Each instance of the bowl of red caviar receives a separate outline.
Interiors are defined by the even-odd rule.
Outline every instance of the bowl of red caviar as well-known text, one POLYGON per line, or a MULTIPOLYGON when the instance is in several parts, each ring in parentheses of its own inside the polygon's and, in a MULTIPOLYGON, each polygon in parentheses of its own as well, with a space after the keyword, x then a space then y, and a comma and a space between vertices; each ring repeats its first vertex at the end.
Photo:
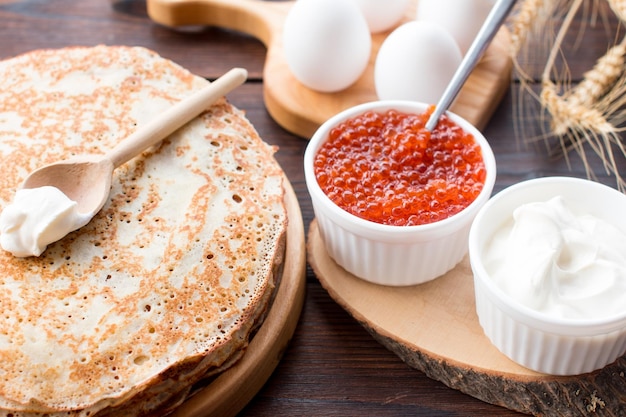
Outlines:
POLYGON ((490 197, 496 177, 496 163, 491 147, 479 130, 458 115, 448 112, 442 116, 433 130, 429 131, 424 127, 435 106, 417 102, 396 100, 370 102, 352 107, 332 117, 320 126, 311 138, 304 155, 305 179, 311 198, 320 236, 331 258, 351 274, 377 284, 395 286, 415 285, 435 279, 455 267, 467 253, 469 231, 473 218, 490 197))

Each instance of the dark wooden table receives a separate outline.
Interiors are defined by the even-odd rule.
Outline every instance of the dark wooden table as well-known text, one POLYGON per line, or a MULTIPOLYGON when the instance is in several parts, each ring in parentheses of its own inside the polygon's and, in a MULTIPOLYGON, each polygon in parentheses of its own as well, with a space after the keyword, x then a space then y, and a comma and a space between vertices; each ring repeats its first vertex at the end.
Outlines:
MULTIPOLYGON (((241 414, 247 416, 348 415, 405 416, 513 416, 519 414, 481 401, 450 388, 405 365, 400 359, 380 345, 351 317, 333 301, 308 268, 306 301, 295 335, 279 366, 264 387, 241 414)), ((249 69, 249 82, 228 96, 232 103, 247 112, 248 117, 265 140, 280 147, 277 157, 296 191, 307 229, 314 215, 303 177, 302 158, 307 141, 285 131, 272 120, 264 107, 262 73, 266 50, 261 42, 244 34, 213 28, 196 28, 192 30, 176 31, 155 24, 148 18, 144 0, 0 0, 0 59, 41 48, 56 48, 74 45, 120 44, 144 46, 211 80, 236 65, 249 69)), ((529 146, 515 134, 515 124, 532 126, 538 122, 533 118, 517 114, 514 103, 518 86, 514 83, 484 132, 493 147, 498 165, 498 177, 495 192, 521 180, 550 175, 587 176, 578 156, 570 155, 569 165, 564 158, 552 157, 540 146, 529 146)), ((612 35, 599 26, 586 28, 584 43, 576 48, 577 58, 570 62, 573 80, 579 79, 612 40, 612 35)), ((600 162, 593 160, 593 164, 601 182, 614 186, 616 181, 601 169, 600 162)))

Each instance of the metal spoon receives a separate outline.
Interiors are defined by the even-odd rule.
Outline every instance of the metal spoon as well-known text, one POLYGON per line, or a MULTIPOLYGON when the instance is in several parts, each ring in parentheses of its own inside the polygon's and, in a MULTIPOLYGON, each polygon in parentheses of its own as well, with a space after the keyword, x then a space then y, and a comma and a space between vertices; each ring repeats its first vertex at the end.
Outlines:
POLYGON ((92 217, 101 209, 108 198, 111 188, 112 174, 115 169, 149 147, 159 142, 198 115, 218 99, 244 82, 247 77, 247 70, 240 68, 234 68, 204 88, 174 105, 158 117, 137 130, 104 155, 91 155, 69 159, 44 166, 32 172, 21 185, 22 190, 48 186, 53 186, 59 189, 72 200, 77 202, 78 212, 92 217))
POLYGON ((474 68, 476 64, 507 17, 517 0, 499 0, 492 8, 485 21, 471 45, 458 68, 447 87, 428 120, 425 126, 427 130, 432 131, 436 126, 441 115, 448 109, 474 68))

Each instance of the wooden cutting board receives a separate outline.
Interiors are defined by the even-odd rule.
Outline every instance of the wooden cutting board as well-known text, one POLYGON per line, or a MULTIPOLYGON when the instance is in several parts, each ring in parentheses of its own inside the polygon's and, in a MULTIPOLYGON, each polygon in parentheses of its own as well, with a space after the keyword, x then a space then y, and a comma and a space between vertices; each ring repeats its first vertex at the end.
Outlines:
POLYGON ((322 285, 336 302, 362 324, 375 339, 395 353, 410 366, 447 385, 484 401, 524 413, 540 416, 626 416, 626 355, 599 371, 576 376, 560 377, 537 373, 514 363, 496 349, 484 334, 476 316, 472 272, 467 258, 445 275, 427 283, 408 287, 390 287, 373 284, 355 277, 336 264, 328 254, 319 233, 315 220, 309 230, 307 249, 309 262, 322 285))
MULTIPOLYGON (((293 76, 288 68, 282 46, 282 31, 283 23, 294 1, 277 2, 254 0, 147 0, 147 10, 151 19, 160 24, 171 27, 194 25, 216 26, 235 30, 254 36, 264 43, 267 48, 267 54, 263 77, 265 105, 275 121, 288 131, 308 139, 322 123, 335 114, 352 106, 377 99, 374 88, 373 66, 379 47, 390 32, 373 35, 370 62, 365 72, 357 82, 345 90, 334 93, 320 93, 303 86, 293 76)), ((463 87, 451 109, 480 129, 484 128, 510 85, 512 65, 508 52, 510 37, 506 28, 502 28, 463 87)), ((404 21, 414 19, 417 0, 412 0, 404 21)))
POLYGON ((278 364, 295 330, 304 302, 306 281, 305 276, 306 260, 305 239, 302 217, 296 196, 289 182, 285 180, 286 193, 285 198, 289 222, 288 221, 286 250, 282 278, 271 307, 263 324, 254 336, 241 359, 206 385, 199 387, 196 392, 172 413, 170 417, 202 417, 217 416, 224 417, 235 416, 258 392, 266 382, 278 364))

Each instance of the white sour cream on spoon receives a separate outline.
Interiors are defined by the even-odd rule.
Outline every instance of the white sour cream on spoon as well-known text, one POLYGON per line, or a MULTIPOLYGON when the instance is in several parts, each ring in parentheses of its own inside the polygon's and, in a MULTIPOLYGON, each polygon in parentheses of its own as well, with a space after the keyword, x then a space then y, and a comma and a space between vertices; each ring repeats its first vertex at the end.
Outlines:
POLYGON ((91 219, 93 215, 78 213, 77 203, 69 198, 58 188, 50 186, 36 188, 18 190, 12 203, 5 208, 0 215, 0 244, 2 248, 17 257, 40 256, 48 245, 60 239, 69 233, 86 225, 91 219))

